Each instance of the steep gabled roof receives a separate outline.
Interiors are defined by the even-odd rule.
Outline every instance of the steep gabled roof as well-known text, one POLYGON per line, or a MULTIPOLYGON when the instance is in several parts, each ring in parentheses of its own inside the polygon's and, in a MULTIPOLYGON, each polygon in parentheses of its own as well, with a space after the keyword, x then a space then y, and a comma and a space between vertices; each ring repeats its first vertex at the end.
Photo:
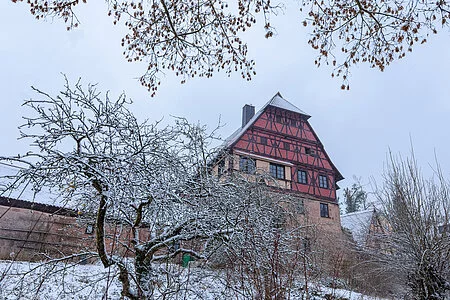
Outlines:
MULTIPOLYGON (((269 106, 275 107, 292 112, 297 113, 303 116, 308 120, 311 116, 306 113, 302 110, 282 97, 278 91, 250 120, 246 123, 244 127, 239 128, 225 140, 221 147, 224 150, 230 149, 254 123, 262 114, 269 106)), ((324 153, 326 157, 330 163, 333 169, 336 173, 336 182, 342 180, 344 178, 337 168, 334 165, 325 150, 324 153)), ((312 132, 316 136, 317 140, 319 140, 313 129, 311 127, 312 132)), ((336 188, 339 189, 339 187, 336 188)))
POLYGON ((271 100, 263 107, 270 106, 268 105, 272 106, 287 110, 293 112, 301 114, 306 116, 309 118, 310 116, 300 109, 282 97, 280 93, 278 92, 277 94, 273 96, 271 100))
POLYGON ((298 113, 304 116, 309 120, 310 116, 300 109, 282 97, 278 91, 271 99, 271 100, 266 103, 247 123, 244 127, 239 128, 231 135, 227 138, 223 144, 223 148, 227 148, 233 145, 245 132, 261 115, 265 111, 268 106, 272 106, 296 113, 298 113))

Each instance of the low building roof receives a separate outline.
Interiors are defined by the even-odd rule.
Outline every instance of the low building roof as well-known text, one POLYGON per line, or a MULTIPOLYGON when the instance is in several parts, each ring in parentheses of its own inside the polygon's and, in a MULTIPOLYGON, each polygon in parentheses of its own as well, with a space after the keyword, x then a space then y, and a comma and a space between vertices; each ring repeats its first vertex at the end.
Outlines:
POLYGON ((341 215, 341 223, 342 227, 350 231, 356 243, 360 245, 364 245, 366 241, 372 219, 373 214, 374 212, 374 208, 366 210, 341 215))
POLYGON ((37 202, 27 201, 21 200, 0 196, 0 206, 4 206, 11 207, 27 209, 53 214, 69 216, 73 217, 77 216, 77 212, 74 210, 58 206, 53 205, 49 205, 37 202))

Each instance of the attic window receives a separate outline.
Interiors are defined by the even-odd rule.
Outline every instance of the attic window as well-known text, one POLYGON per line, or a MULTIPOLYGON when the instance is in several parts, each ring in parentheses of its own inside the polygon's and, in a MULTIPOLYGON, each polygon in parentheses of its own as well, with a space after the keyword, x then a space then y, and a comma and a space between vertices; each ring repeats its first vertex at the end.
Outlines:
POLYGON ((316 156, 316 154, 315 150, 309 147, 305 147, 305 153, 308 155, 312 156, 316 156))
POLYGON ((260 137, 260 143, 264 145, 267 145, 267 138, 265 137, 260 137))
POLYGON ((288 142, 284 142, 284 149, 286 150, 290 150, 290 144, 288 142))

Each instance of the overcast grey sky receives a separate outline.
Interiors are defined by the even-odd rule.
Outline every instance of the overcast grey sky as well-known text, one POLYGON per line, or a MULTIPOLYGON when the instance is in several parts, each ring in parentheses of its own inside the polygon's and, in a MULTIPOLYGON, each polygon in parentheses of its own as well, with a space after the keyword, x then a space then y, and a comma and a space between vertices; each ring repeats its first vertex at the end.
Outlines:
POLYGON ((340 183, 341 188, 353 184, 352 175, 361 176, 366 183, 371 175, 379 181, 389 146, 394 153, 409 154, 411 137, 416 155, 424 170, 428 170, 428 164, 433 163, 436 152, 445 174, 450 172, 449 138, 450 102, 450 38, 447 31, 429 39, 429 44, 419 46, 403 60, 396 62, 383 73, 363 65, 353 69, 350 81, 350 91, 340 91, 341 82, 330 77, 331 69, 314 67, 315 54, 307 43, 308 28, 302 27, 297 7, 293 4, 272 22, 277 27, 277 36, 266 41, 262 28, 255 29, 246 35, 250 54, 256 61, 257 74, 252 81, 246 82, 235 73, 230 79, 223 74, 215 74, 212 79, 194 79, 181 86, 177 77, 167 74, 156 97, 152 99, 136 79, 145 68, 145 64, 126 63, 119 43, 123 34, 121 26, 112 26, 112 20, 106 16, 104 1, 91 1, 87 4, 81 4, 77 12, 81 22, 78 29, 67 32, 61 20, 38 21, 31 16, 25 3, 15 4, 8 0, 2 0, 0 4, 0 84, 2 107, 0 111, 1 133, 1 155, 11 155, 27 151, 27 143, 16 140, 23 110, 21 106, 22 101, 33 96, 30 85, 52 93, 59 91, 63 85, 62 71, 73 83, 80 76, 84 82, 97 82, 100 90, 110 90, 113 96, 125 91, 134 102, 134 110, 140 118, 154 120, 172 115, 187 117, 190 121, 203 123, 214 129, 220 117, 226 125, 220 132, 224 138, 241 125, 241 107, 247 103, 255 105, 257 110, 278 91, 288 100, 312 116, 310 122, 324 145, 330 157, 346 179, 340 183))

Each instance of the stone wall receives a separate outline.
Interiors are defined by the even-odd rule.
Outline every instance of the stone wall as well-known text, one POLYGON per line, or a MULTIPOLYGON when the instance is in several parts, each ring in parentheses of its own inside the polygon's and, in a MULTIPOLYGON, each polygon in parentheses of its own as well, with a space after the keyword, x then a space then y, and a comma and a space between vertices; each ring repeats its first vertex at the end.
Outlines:
MULTIPOLYGON (((31 261, 45 259, 51 257, 60 257, 77 253, 91 251, 95 251, 95 239, 94 224, 89 222, 85 219, 71 215, 62 215, 57 212, 52 213, 35 210, 28 208, 8 206, 0 205, 0 259, 31 260, 31 261)), ((131 256, 132 252, 122 245, 130 245, 131 237, 131 231, 129 227, 119 224, 111 223, 106 225, 106 248, 109 253, 113 252, 117 255, 124 256, 131 256)), ((148 229, 140 229, 141 238, 148 237, 148 229)))
POLYGON ((335 234, 341 233, 341 229, 340 212, 338 204, 336 203, 326 201, 322 201, 315 199, 305 198, 304 202, 306 217, 309 224, 316 224, 326 231, 337 233, 335 234), (322 203, 328 205, 329 217, 321 217, 320 210, 320 204, 322 203))

